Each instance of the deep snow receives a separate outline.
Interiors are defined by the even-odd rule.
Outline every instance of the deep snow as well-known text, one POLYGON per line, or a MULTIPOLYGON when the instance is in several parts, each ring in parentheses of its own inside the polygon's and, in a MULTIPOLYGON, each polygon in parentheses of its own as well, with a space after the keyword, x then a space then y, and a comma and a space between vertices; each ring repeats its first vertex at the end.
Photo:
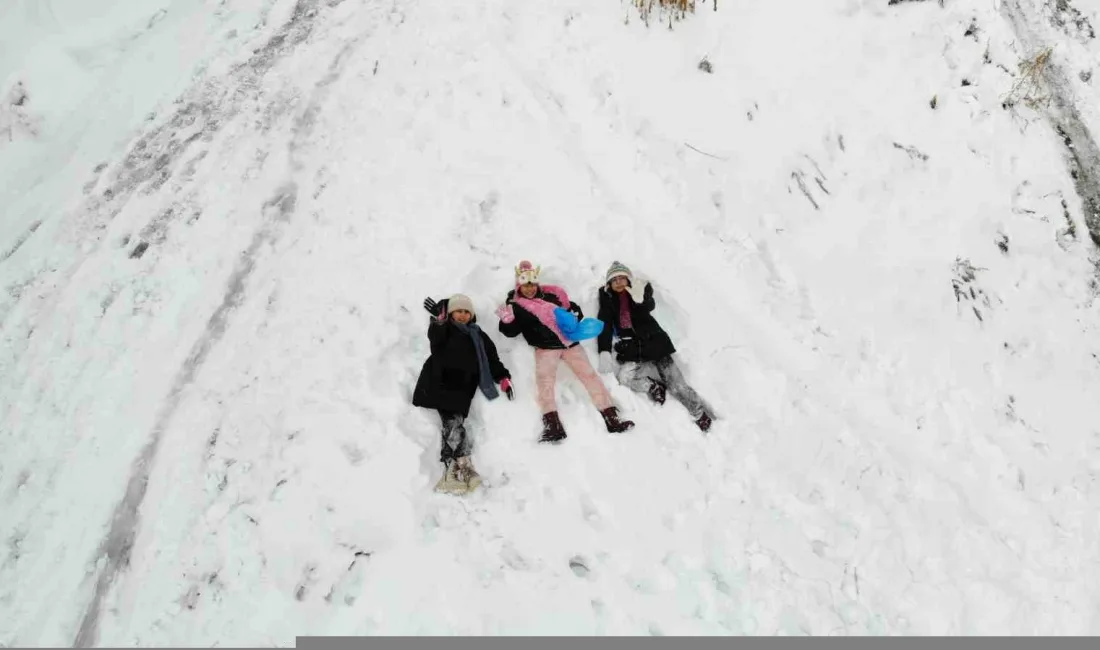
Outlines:
MULTIPOLYGON (((1096 254, 1061 141, 1038 111, 1001 108, 1020 59, 1034 54, 1002 4, 820 0, 710 3, 672 29, 642 25, 628 3, 393 0, 117 0, 98 13, 73 0, 7 3, 0 11, 0 98, 22 83, 22 104, 0 107, 0 206, 0 645, 289 645, 304 634, 1100 634, 1100 405, 1096 254), (495 315, 519 259, 532 259, 594 316, 596 289, 614 258, 650 280, 687 377, 723 416, 704 437, 677 403, 656 407, 605 378, 636 431, 609 437, 576 381, 563 371, 559 396, 569 440, 559 448, 538 446, 531 349, 496 333, 495 315), (408 403, 427 345, 423 297, 468 293, 516 381, 517 401, 474 402, 475 456, 488 488, 463 500, 430 492, 439 472, 437 417, 408 403)), ((1100 46, 1076 25, 1059 25, 1042 0, 1015 0, 1032 42, 1052 45, 1085 127, 1098 131, 1100 46)), ((1100 25, 1097 1, 1073 0, 1082 17, 1100 25)))

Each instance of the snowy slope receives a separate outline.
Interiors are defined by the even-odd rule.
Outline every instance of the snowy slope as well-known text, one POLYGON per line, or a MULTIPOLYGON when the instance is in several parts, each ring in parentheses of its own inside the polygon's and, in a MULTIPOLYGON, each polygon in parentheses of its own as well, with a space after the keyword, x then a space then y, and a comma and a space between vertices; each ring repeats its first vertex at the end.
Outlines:
MULTIPOLYGON (((1040 111, 1001 108, 1027 43, 1052 44, 1085 128, 1100 131, 1096 80, 1080 73, 1100 67, 1097 41, 1054 21, 1041 0, 974 4, 833 0, 718 3, 670 29, 643 26, 627 2, 566 0, 551 3, 333 0, 119 0, 95 16, 74 1, 10 2, 0 14, 0 96, 22 83, 28 99, 4 118, 15 127, 0 152, 0 645, 290 645, 299 634, 1100 634, 1100 405, 1096 251, 1062 142, 1040 111), (675 402, 658 407, 616 385, 612 394, 639 427, 627 436, 607 436, 577 382, 563 373, 559 397, 570 439, 560 447, 538 446, 531 349, 497 334, 494 314, 520 258, 534 259, 592 315, 603 270, 618 258, 655 283, 659 318, 676 340, 680 365, 723 417, 705 437, 675 402), (463 501, 430 492, 439 472, 436 415, 408 404, 427 347, 422 297, 468 293, 516 379, 517 401, 474 402, 476 460, 489 488, 463 501)), ((1082 17, 1100 25, 1099 3, 1073 0, 1082 17)))

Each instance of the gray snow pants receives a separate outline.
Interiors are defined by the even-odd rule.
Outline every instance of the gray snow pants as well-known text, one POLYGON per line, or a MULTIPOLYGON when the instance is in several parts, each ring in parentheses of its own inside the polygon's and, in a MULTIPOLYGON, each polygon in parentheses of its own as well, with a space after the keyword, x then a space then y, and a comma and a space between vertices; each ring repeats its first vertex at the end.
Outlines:
POLYGON ((618 381, 632 390, 644 394, 649 390, 652 379, 665 385, 667 393, 685 406, 693 418, 697 419, 710 410, 703 398, 687 383, 682 373, 670 355, 654 361, 640 362, 629 362, 618 366, 616 374, 618 381))
POLYGON ((447 463, 451 458, 456 459, 470 454, 470 447, 464 423, 465 419, 462 414, 447 411, 439 410, 441 421, 441 433, 442 437, 440 458, 441 462, 447 463))

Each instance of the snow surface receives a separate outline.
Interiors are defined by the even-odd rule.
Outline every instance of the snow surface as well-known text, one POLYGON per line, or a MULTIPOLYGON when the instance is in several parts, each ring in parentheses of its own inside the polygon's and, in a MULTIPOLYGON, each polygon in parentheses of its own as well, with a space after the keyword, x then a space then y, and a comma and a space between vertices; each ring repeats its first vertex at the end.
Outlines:
MULTIPOLYGON (((1047 43, 1069 73, 1085 125, 1100 132, 1100 54, 1096 39, 1055 20, 1047 1, 887 4, 886 0, 723 0, 674 25, 643 25, 628 2, 580 0, 549 2, 390 0, 19 0, 0 5, 0 98, 26 94, 0 106, 0 645, 291 645, 302 634, 786 635, 1100 634, 1100 336, 1096 256, 1059 138, 1033 109, 1001 107, 1027 43, 1047 43), (520 259, 533 259, 592 316, 604 270, 616 258, 655 283, 659 319, 678 344, 678 363, 722 418, 703 436, 676 402, 657 407, 606 378, 635 431, 608 436, 577 381, 562 371, 558 398, 570 438, 560 447, 539 446, 531 348, 496 333, 496 308, 520 259), (467 292, 515 378, 517 401, 474 402, 472 433, 487 489, 463 499, 432 493, 439 472, 437 415, 409 403, 428 346, 422 298, 467 292), (1030 35, 1015 32, 1008 11, 1024 12, 1030 35)), ((1081 16, 1100 26, 1100 1, 1072 0, 1081 16)))

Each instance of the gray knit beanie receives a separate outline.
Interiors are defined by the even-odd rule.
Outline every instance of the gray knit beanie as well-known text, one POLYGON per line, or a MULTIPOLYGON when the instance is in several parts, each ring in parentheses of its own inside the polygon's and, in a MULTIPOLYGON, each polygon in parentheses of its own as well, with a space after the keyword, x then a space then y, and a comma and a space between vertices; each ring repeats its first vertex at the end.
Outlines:
POLYGON ((465 310, 470 312, 472 316, 477 316, 471 299, 465 295, 461 294, 455 294, 449 298, 447 310, 448 310, 448 315, 457 310, 465 310))
POLYGON ((622 276, 625 277, 632 282, 633 278, 631 271, 628 267, 618 261, 614 261, 609 268, 606 274, 605 283, 609 283, 616 277, 622 276))

